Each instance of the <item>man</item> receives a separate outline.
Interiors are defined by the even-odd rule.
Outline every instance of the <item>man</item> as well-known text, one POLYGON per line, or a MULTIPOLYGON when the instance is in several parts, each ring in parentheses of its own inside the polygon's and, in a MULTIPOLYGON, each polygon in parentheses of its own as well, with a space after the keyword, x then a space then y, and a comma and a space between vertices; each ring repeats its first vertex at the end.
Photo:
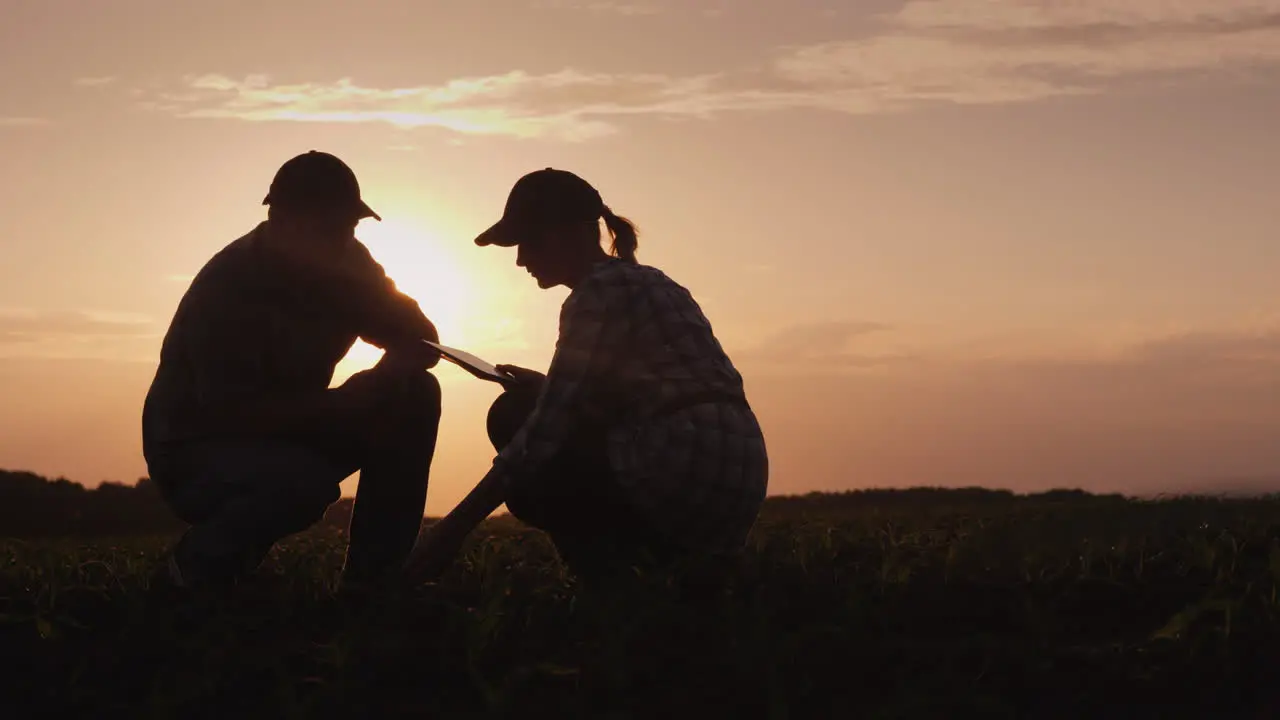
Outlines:
POLYGON ((181 586, 227 586, 256 568, 276 541, 313 525, 340 496, 339 482, 361 470, 341 584, 363 587, 395 576, 412 547, 421 524, 440 415, 440 388, 428 372, 440 359, 422 340, 438 340, 436 329, 412 299, 401 294, 353 233, 361 218, 381 219, 362 199, 353 170, 332 154, 312 151, 288 160, 278 171, 262 204, 269 206, 267 220, 217 253, 201 270, 182 299, 163 342, 159 365, 144 405, 142 421, 144 453, 153 480, 176 515, 192 525, 173 549, 168 567, 171 578, 181 586), (335 367, 359 337, 386 351, 378 365, 330 389, 335 367))

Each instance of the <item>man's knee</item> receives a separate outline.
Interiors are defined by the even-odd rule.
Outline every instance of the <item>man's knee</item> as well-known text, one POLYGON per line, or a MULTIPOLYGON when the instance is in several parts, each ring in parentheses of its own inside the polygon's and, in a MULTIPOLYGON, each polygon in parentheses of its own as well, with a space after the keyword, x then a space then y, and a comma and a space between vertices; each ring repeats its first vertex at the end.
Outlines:
POLYGON ((406 384, 406 399, 416 406, 424 408, 436 415, 440 413, 442 393, 440 383, 433 373, 424 371, 411 377, 406 384))
POLYGON ((382 402, 372 409, 371 416, 364 421, 364 429, 379 434, 391 428, 400 428, 413 432, 435 428, 440 420, 442 403, 442 393, 438 379, 430 372, 419 371, 397 379, 393 392, 387 393, 382 402))
POLYGON ((393 393, 387 393, 382 401, 359 419, 353 438, 358 446, 358 463, 368 462, 369 452, 377 452, 379 448, 412 446, 429 450, 434 448, 441 415, 441 390, 439 382, 432 374, 418 370, 410 376, 400 378, 393 393))
POLYGON ((397 415, 413 418, 419 420, 438 420, 441 413, 442 393, 439 381, 432 373, 423 371, 414 373, 403 379, 398 388, 399 392, 391 400, 397 415))
POLYGON ((299 475, 282 486, 271 501, 278 509, 283 530, 288 533, 301 532, 311 527, 322 520, 329 507, 340 499, 341 493, 340 485, 319 477, 311 477, 299 475))

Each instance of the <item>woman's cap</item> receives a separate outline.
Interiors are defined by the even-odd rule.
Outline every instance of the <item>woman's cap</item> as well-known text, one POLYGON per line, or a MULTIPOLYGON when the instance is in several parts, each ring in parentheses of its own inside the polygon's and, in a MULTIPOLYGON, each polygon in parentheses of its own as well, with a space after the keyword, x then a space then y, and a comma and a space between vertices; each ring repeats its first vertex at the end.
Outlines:
POLYGON ((302 211, 350 211, 358 220, 369 216, 381 222, 381 217, 362 200, 359 184, 353 171, 347 164, 332 154, 312 150, 288 160, 278 170, 262 204, 302 211))
POLYGON ((552 224, 594 221, 602 216, 605 206, 598 191, 583 179, 573 173, 548 167, 525 175, 516 182, 509 194, 502 218, 474 240, 478 246, 494 245, 504 247, 513 247, 519 243, 521 235, 531 229, 552 224))

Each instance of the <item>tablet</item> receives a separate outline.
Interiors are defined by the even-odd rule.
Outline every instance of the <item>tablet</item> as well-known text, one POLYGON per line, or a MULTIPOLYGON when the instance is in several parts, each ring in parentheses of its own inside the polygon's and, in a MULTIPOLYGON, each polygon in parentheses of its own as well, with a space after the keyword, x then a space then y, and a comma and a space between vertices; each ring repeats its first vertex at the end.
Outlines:
POLYGON ((481 379, 506 385, 512 382, 514 378, 510 375, 502 372, 496 366, 470 353, 429 341, 424 341, 425 343, 440 352, 442 356, 473 375, 481 379))

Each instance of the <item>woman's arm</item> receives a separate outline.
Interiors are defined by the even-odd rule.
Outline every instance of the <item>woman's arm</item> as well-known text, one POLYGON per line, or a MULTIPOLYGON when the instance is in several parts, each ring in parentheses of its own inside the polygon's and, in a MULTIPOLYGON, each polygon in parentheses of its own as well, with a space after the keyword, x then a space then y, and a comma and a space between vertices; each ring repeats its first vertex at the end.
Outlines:
POLYGON ((536 407, 514 439, 499 452, 490 471, 456 508, 424 532, 405 567, 412 579, 422 581, 438 575, 453 561, 469 533, 505 501, 508 483, 535 476, 546 461, 562 448, 580 419, 578 409, 598 385, 598 380, 618 362, 619 347, 609 337, 610 308, 616 305, 613 295, 626 290, 625 285, 594 282, 580 286, 566 302, 561 314, 556 350, 536 407))
POLYGON ((500 463, 495 463, 473 490, 451 511, 440 522, 465 535, 497 509, 505 500, 505 474, 500 463))
POLYGON ((620 289, 608 283, 606 278, 595 278, 593 283, 581 285, 566 302, 561 315, 556 349, 536 406, 528 419, 510 443, 499 452, 497 459, 510 469, 509 478, 536 476, 545 463, 559 452, 584 419, 582 411, 596 399, 604 378, 621 362, 619 346, 614 334, 616 318, 613 310, 618 304, 612 296, 620 289))
POLYGON ((573 428, 573 410, 586 388, 594 371, 602 318, 591 320, 591 303, 574 305, 574 312, 566 312, 562 320, 562 333, 557 343, 557 350, 536 407, 514 439, 500 451, 488 473, 457 506, 423 533, 406 563, 406 571, 412 581, 421 582, 432 579, 442 573, 455 558, 469 534, 505 501, 508 483, 518 475, 521 479, 536 475, 541 465, 560 448, 573 428))
POLYGON ((506 486, 502 466, 496 463, 479 483, 456 507, 440 520, 423 532, 405 564, 405 571, 411 581, 424 582, 439 576, 454 561, 467 537, 477 526, 504 502, 506 486))

